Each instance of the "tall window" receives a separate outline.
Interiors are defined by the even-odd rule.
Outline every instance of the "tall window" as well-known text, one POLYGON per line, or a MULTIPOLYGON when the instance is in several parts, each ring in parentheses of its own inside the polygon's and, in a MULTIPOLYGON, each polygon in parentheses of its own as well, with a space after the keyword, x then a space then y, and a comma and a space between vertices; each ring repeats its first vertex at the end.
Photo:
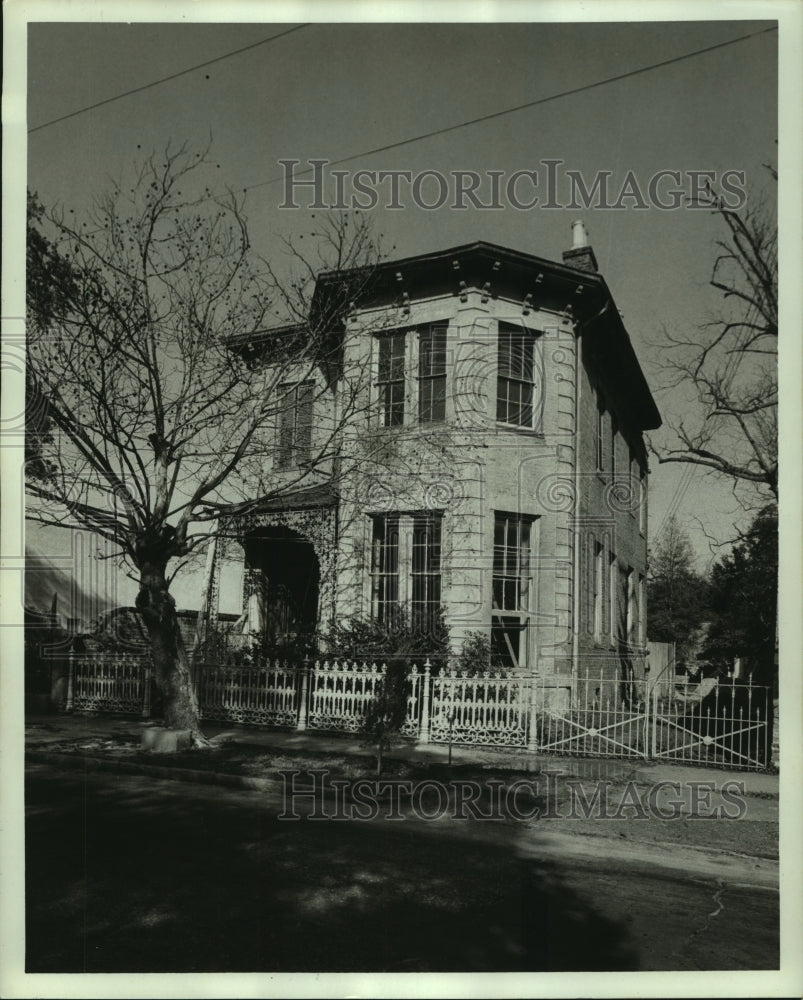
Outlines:
POLYGON ((617 564, 616 612, 615 639, 621 644, 629 641, 630 618, 631 612, 629 572, 627 568, 617 564))
POLYGON ((638 598, 636 574, 632 568, 627 568, 624 585, 626 596, 626 617, 627 641, 629 645, 636 645, 639 632, 639 615, 638 598))
POLYGON ((530 428, 533 426, 534 381, 534 339, 532 334, 519 328, 500 323, 498 339, 497 410, 497 421, 514 426, 530 428))
POLYGON ((640 468, 639 487, 639 527, 641 535, 646 535, 647 529, 647 503, 648 499, 646 470, 640 468))
POLYGON ((530 546, 532 519, 497 511, 495 515, 494 534, 492 597, 492 649, 496 657, 510 667, 517 668, 525 665, 526 647, 523 637, 528 621, 531 578, 530 561, 530 546))
POLYGON ((616 457, 618 437, 618 424, 613 414, 611 414, 610 447, 610 472, 612 482, 616 480, 616 457))
POLYGON ((373 517, 372 562, 372 615, 381 622, 391 623, 394 619, 399 603, 399 515, 390 514, 373 517))
POLYGON ((592 532, 582 536, 581 563, 581 615, 587 632, 598 639, 602 637, 603 630, 604 578, 605 577, 604 548, 602 543, 597 540, 592 532))
POLYGON ((594 545, 593 592, 593 630, 595 638, 599 639, 603 635, 604 582, 605 570, 603 545, 595 540, 594 545))
POLYGON ((646 646, 646 625, 645 602, 646 598, 645 589, 645 579, 643 575, 639 574, 638 581, 637 601, 638 607, 638 631, 637 629, 638 642, 641 647, 646 646))
POLYGON ((638 513, 638 507, 640 502, 639 477, 639 463, 637 457, 632 448, 629 452, 630 465, 629 469, 630 479, 631 503, 630 512, 634 518, 638 513))
POLYGON ((434 626, 441 601, 441 540, 442 512, 429 511, 416 514, 401 514, 397 513, 376 515, 372 518, 372 615, 381 622, 392 624, 400 606, 409 605, 411 624, 423 630, 429 630, 434 626))
POLYGON ((302 383, 295 385, 282 387, 281 407, 276 465, 280 469, 287 469, 297 467, 310 460, 312 433, 313 405, 315 386, 311 383, 302 383))
POLYGON ((442 422, 445 418, 446 382, 446 327, 436 327, 423 328, 419 337, 419 372, 418 377, 419 399, 419 423, 442 422))
POLYGON ((621 636, 621 630, 620 611, 621 607, 620 588, 620 576, 617 556, 611 551, 609 557, 609 624, 611 641, 616 642, 621 636))
POLYGON ((596 420, 595 427, 595 454, 596 470, 601 473, 604 469, 604 422, 605 412, 600 401, 598 401, 595 416, 596 420))
POLYGON ((405 344, 406 340, 404 332, 394 332, 379 336, 377 387, 380 413, 380 421, 383 426, 396 426, 404 423, 405 367, 405 344))
POLYGON ((601 638, 610 637, 611 629, 611 600, 610 596, 611 586, 610 555, 610 536, 606 531, 604 535, 603 550, 601 564, 602 581, 601 588, 601 638))
POLYGON ((414 627, 427 631, 433 628, 441 601, 440 553, 441 549, 441 517, 429 514, 415 516, 413 521, 412 540, 411 597, 411 623, 414 627))

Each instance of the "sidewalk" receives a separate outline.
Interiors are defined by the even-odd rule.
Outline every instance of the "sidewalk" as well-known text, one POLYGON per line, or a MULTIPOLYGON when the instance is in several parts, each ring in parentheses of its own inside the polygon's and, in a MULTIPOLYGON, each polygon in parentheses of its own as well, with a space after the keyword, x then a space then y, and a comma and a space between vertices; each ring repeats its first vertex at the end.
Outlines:
MULTIPOLYGON (((552 838, 562 853, 651 859, 651 863, 691 871, 740 870, 742 878, 776 884, 778 872, 778 775, 619 759, 571 758, 481 747, 452 747, 452 770, 447 769, 448 746, 402 743, 385 756, 388 763, 420 768, 415 778, 422 786, 434 779, 455 785, 469 781, 487 790, 493 780, 508 789, 531 781, 536 800, 555 803, 556 815, 516 823, 522 831, 552 838), (641 815, 633 811, 633 798, 642 805, 641 815)), ((33 765, 146 776, 151 779, 201 783, 257 792, 262 798, 280 795, 284 786, 279 769, 329 768, 333 776, 371 774, 373 750, 356 735, 274 730, 206 721, 203 733, 224 747, 225 753, 189 751, 176 755, 135 752, 121 755, 96 743, 125 737, 130 747, 140 745, 142 733, 153 721, 107 715, 41 715, 26 719, 25 748, 33 765), (237 749, 254 753, 255 761, 237 765, 237 749), (74 750, 86 741, 84 753, 74 750)), ((468 824, 476 833, 495 824, 468 824)))
MULTIPOLYGON (((759 772, 697 767, 665 762, 657 763, 635 759, 578 758, 532 753, 523 750, 454 745, 452 749, 452 763, 536 773, 548 770, 560 771, 563 779, 575 778, 582 782, 609 781, 616 786, 630 781, 640 785, 653 785, 660 782, 691 783, 736 781, 744 786, 744 796, 778 800, 779 775, 759 772)), ((373 752, 359 737, 349 734, 334 735, 318 732, 297 732, 207 721, 202 728, 208 737, 222 737, 235 744, 262 748, 279 752, 315 752, 364 757, 373 752)), ((47 749, 48 744, 69 740, 127 735, 138 740, 143 730, 154 721, 106 715, 30 715, 26 718, 25 737, 26 749, 47 749)), ((447 763, 448 747, 442 744, 407 744, 394 747, 387 756, 414 764, 447 763)))

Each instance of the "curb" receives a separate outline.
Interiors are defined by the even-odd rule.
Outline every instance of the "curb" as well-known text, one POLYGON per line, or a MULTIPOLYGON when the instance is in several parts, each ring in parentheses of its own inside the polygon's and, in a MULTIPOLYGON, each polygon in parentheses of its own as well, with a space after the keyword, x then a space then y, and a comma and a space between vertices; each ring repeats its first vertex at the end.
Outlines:
MULTIPOLYGON (((602 857, 628 856, 634 863, 660 864, 670 870, 696 871, 708 877, 718 875, 709 865, 722 866, 721 875, 727 875, 738 884, 758 886, 778 892, 779 859, 760 855, 746 855, 732 850, 666 841, 628 841, 626 845, 615 838, 587 833, 579 829, 570 830, 562 826, 551 832, 550 843, 538 847, 539 856, 545 849, 548 853, 556 851, 564 858, 567 853, 580 859, 595 855, 602 857), (751 870, 741 870, 749 861, 751 870), (667 863, 675 855, 675 863, 667 863)), ((278 790, 279 780, 175 767, 168 765, 135 763, 122 760, 111 760, 85 755, 38 750, 26 751, 26 762, 48 764, 66 770, 117 773, 190 783, 269 792, 278 790)))
POLYGON ((153 777, 163 780, 176 780, 190 783, 216 785, 233 788, 266 791, 274 789, 278 783, 274 779, 228 774, 222 772, 190 769, 158 764, 143 764, 120 760, 109 760, 92 756, 51 751, 26 750, 25 756, 26 762, 46 763, 70 770, 99 771, 153 777))

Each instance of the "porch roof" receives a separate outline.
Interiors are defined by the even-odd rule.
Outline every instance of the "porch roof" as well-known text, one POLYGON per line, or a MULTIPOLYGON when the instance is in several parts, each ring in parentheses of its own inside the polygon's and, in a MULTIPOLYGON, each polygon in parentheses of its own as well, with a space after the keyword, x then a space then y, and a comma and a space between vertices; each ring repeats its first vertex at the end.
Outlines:
POLYGON ((332 506, 337 503, 338 498, 331 484, 323 484, 292 491, 267 500, 254 509, 253 513, 261 513, 273 511, 282 511, 332 506))

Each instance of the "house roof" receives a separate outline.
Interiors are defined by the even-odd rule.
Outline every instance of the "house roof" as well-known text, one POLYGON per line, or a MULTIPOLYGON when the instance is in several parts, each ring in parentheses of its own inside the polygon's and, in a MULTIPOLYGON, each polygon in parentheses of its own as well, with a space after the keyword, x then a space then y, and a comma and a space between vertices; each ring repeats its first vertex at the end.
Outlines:
MULTIPOLYGON (((533 309, 540 307, 568 313, 577 324, 580 336, 594 338, 596 354, 602 356, 607 386, 611 394, 619 399, 643 431, 661 426, 661 418, 623 322, 604 278, 600 274, 483 241, 386 262, 359 272, 364 276, 357 305, 363 308, 377 307, 390 302, 403 303, 405 294, 411 298, 449 294, 458 295, 464 290, 481 289, 491 296, 531 302, 533 309)), ((331 298, 340 294, 341 273, 329 271, 319 276, 312 305, 312 314, 329 312, 331 298)))
MULTIPOLYGON (((605 378, 607 398, 643 431, 661 426, 661 418, 627 332, 603 275, 483 241, 479 241, 443 250, 380 263, 372 267, 320 273, 311 304, 310 326, 319 329, 341 321, 346 304, 364 308, 378 307, 424 296, 457 295, 472 288, 486 291, 490 298, 503 297, 571 316, 581 337, 587 338, 605 378)), ((258 354, 260 345, 304 334, 305 327, 294 322, 230 341, 232 348, 258 354)))

